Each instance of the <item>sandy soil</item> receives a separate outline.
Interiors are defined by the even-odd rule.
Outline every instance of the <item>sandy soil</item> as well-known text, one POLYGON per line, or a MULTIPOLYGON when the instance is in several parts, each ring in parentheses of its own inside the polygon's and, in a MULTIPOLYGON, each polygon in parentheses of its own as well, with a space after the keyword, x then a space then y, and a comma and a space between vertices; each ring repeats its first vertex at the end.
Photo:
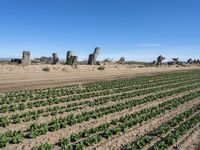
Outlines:
POLYGON ((101 71, 97 69, 100 66, 95 66, 81 65, 76 69, 71 68, 70 66, 62 65, 32 65, 24 67, 19 65, 0 65, 0 92, 31 89, 51 87, 60 86, 68 84, 82 83, 96 81, 106 80, 120 78, 137 76, 138 75, 145 75, 173 71, 180 71, 193 69, 200 68, 200 67, 196 66, 181 67, 171 66, 172 67, 165 66, 157 68, 157 67, 141 67, 133 65, 113 65, 105 66, 105 70, 101 71), (43 71, 43 68, 49 68, 49 72, 43 71))

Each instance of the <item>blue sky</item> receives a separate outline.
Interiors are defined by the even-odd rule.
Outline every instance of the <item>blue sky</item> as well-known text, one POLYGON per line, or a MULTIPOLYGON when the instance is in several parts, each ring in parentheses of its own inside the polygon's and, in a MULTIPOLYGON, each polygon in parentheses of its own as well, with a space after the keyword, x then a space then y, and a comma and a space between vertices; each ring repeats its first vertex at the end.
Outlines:
POLYGON ((0 57, 21 57, 22 50, 30 50, 33 57, 44 56, 42 55, 51 56, 52 52, 57 52, 60 57, 65 57, 67 50, 72 50, 79 58, 79 60, 87 59, 89 53, 92 53, 96 46, 101 48, 99 59, 109 58, 117 60, 122 56, 125 56, 127 60, 137 60, 150 61, 154 59, 160 54, 166 56, 168 60, 172 57, 178 57, 184 61, 190 57, 195 58, 200 58, 200 0, 0 0, 0 57))

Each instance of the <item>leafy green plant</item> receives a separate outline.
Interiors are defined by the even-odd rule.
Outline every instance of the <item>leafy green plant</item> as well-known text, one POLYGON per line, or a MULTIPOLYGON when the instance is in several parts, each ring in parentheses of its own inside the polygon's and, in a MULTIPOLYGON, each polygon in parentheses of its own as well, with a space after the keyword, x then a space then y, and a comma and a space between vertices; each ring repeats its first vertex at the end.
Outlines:
POLYGON ((71 133, 70 140, 71 142, 75 142, 79 140, 79 138, 80 138, 78 134, 74 133, 72 135, 71 133))
POLYGON ((10 122, 9 123, 9 119, 6 115, 5 117, 0 117, 0 126, 4 127, 8 126, 10 122))
POLYGON ((12 137, 10 142, 14 144, 19 143, 23 141, 24 135, 22 131, 15 131, 12 133, 12 137))
POLYGON ((46 143, 45 144, 41 144, 43 145, 33 147, 32 150, 53 150, 53 145, 46 143))
POLYGON ((9 142, 9 138, 5 135, 0 135, 0 148, 2 148, 6 147, 6 146, 9 142))

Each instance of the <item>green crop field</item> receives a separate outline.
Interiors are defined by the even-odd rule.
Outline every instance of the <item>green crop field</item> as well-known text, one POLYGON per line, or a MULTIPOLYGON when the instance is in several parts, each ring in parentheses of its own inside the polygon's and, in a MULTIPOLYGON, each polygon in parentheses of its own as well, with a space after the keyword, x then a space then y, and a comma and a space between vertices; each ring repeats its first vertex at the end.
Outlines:
POLYGON ((183 140, 190 135, 194 129, 200 127, 200 70, 192 70, 188 71, 184 71, 147 76, 141 76, 130 78, 91 83, 87 83, 78 85, 69 85, 61 87, 22 91, 13 92, 3 93, 0 97, 0 149, 5 149, 9 150, 18 149, 49 150, 54 149, 71 150, 94 149, 113 149, 130 150, 143 149, 160 150, 178 148, 183 140))

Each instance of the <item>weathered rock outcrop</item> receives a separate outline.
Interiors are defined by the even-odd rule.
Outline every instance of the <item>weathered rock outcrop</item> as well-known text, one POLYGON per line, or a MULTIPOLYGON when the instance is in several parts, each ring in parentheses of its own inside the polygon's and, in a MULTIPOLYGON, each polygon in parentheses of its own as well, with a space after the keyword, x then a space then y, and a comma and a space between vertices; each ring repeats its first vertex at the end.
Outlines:
POLYGON ((31 63, 31 58, 30 60, 31 55, 30 57, 31 53, 30 51, 23 51, 22 56, 22 63, 24 66, 32 64, 31 63))
POLYGON ((90 54, 88 60, 88 64, 91 65, 96 65, 96 60, 99 54, 100 48, 98 47, 96 47, 93 54, 90 54))
POLYGON ((71 66, 76 68, 77 66, 78 57, 77 56, 73 56, 72 51, 67 51, 66 62, 66 64, 71 65, 71 66))
POLYGON ((53 64, 57 64, 59 62, 59 58, 57 54, 58 53, 53 53, 52 56, 53 61, 52 62, 53 64))
POLYGON ((125 64, 125 58, 123 57, 121 57, 118 62, 118 64, 125 64))
POLYGON ((161 66, 163 62, 164 59, 165 61, 165 57, 164 57, 161 55, 157 57, 157 66, 161 66))
POLYGON ((172 58, 173 62, 173 64, 179 64, 178 57, 176 58, 172 58))

